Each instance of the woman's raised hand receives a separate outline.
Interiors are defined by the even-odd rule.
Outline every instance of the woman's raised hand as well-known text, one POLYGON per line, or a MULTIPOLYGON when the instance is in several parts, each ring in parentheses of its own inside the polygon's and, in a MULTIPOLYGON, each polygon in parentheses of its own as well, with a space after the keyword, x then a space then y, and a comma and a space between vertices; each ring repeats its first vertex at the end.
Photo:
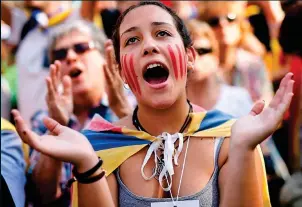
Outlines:
POLYGON ((67 127, 63 126, 56 121, 50 118, 45 118, 44 123, 47 128, 51 134, 49 135, 44 135, 40 136, 28 128, 23 119, 20 115, 19 111, 13 109, 12 113, 16 124, 16 129, 18 133, 22 140, 36 150, 44 154, 54 158, 65 162, 69 162, 73 164, 77 167, 79 171, 85 171, 93 166, 97 163, 98 159, 96 154, 93 149, 91 145, 85 136, 78 132, 67 127))
POLYGON ((285 113, 289 106, 293 95, 293 87, 294 81, 292 80, 293 74, 289 72, 282 80, 280 86, 268 107, 264 108, 264 102, 260 101, 255 104, 251 111, 248 115, 237 120, 232 129, 231 142, 231 146, 233 145, 243 147, 249 149, 253 149, 259 144, 267 138, 276 130, 278 126, 281 122, 285 113))

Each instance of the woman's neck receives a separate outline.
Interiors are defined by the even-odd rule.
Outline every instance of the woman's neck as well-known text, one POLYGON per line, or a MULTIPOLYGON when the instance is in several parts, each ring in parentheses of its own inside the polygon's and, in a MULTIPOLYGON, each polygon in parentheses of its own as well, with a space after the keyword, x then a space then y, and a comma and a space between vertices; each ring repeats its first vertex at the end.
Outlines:
POLYGON ((192 82, 188 82, 187 89, 188 99, 193 103, 205 109, 206 110, 210 110, 214 108, 219 98, 220 94, 220 90, 221 86, 215 74, 211 74, 213 75, 210 75, 206 78, 200 81, 192 82))
POLYGON ((188 105, 185 92, 183 94, 173 105, 166 109, 156 109, 140 104, 138 110, 138 119, 140 123, 144 128, 147 132, 154 136, 158 136, 164 132, 167 132, 171 134, 174 134, 178 132, 184 123, 188 114, 189 110, 189 105, 188 105))

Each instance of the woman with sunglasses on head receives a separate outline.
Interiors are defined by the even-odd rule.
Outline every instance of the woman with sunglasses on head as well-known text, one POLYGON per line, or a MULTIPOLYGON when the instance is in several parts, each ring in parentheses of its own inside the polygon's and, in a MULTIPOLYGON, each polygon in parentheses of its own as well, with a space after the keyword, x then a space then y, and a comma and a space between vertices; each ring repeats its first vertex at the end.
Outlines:
POLYGON ((248 114, 252 107, 253 103, 248 91, 243 88, 225 84, 221 81, 219 71, 219 59, 218 43, 211 28, 207 23, 196 20, 191 20, 186 23, 194 43, 194 48, 197 52, 194 69, 188 74, 187 89, 187 94, 188 98, 191 102, 200 106, 207 110, 217 109, 236 117, 240 117, 248 114))
POLYGON ((70 162, 75 165, 74 171, 75 177, 70 183, 78 179, 78 199, 80 206, 190 206, 259 206, 268 205, 269 201, 264 201, 262 195, 263 177, 263 170, 259 153, 256 149, 257 145, 275 130, 291 100, 293 83, 291 79, 292 74, 287 74, 282 83, 281 89, 273 100, 268 108, 263 109, 264 104, 259 102, 254 106, 249 115, 245 116, 234 123, 230 132, 229 125, 220 126, 226 120, 220 112, 206 114, 187 101, 186 90, 187 71, 192 70, 195 60, 195 52, 187 30, 183 23, 175 13, 161 3, 148 1, 139 3, 125 11, 119 20, 114 38, 115 54, 117 61, 120 65, 122 77, 129 84, 137 99, 138 105, 133 114, 124 118, 112 126, 96 117, 90 124, 90 128, 83 132, 85 136, 63 126, 51 119, 45 119, 45 124, 53 135, 39 137, 28 129, 18 111, 13 111, 19 133, 25 141, 38 150, 55 158, 70 162), (124 146, 117 149, 122 160, 115 159, 111 144, 116 144, 124 146), (118 137, 121 139, 121 132, 133 135, 127 138, 118 141, 118 137), (210 129, 197 134, 191 133, 199 128, 205 128, 210 129), (94 150, 101 151, 103 162, 98 158, 94 150), (223 131, 210 130, 213 124, 223 131), (104 171, 99 167, 103 165, 108 179, 104 179, 104 171), (109 168, 118 162, 118 167, 109 168), (232 134, 224 133, 225 129, 232 134), (102 133, 111 129, 110 133, 102 133), (129 148, 135 149, 130 153, 129 148), (108 140, 107 144, 101 141, 108 140), (129 140, 125 144, 123 140, 129 140))
POLYGON ((265 100, 266 104, 271 100, 273 93, 272 83, 269 79, 267 71, 261 56, 254 54, 247 50, 246 45, 247 41, 252 46, 256 46, 260 44, 251 32, 245 16, 245 2, 240 2, 228 1, 222 2, 218 1, 216 2, 207 1, 199 3, 199 10, 200 12, 199 19, 207 22, 212 28, 219 43, 219 64, 222 71, 224 81, 228 84, 246 88, 249 92, 254 102, 260 100, 265 100), (251 38, 255 40, 251 42, 251 38))

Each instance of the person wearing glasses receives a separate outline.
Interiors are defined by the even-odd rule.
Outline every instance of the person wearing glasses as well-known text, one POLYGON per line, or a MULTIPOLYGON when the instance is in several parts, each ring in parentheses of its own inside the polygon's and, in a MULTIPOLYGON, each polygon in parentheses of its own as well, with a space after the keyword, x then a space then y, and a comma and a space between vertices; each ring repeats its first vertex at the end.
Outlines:
POLYGON ((30 124, 30 118, 37 110, 44 109, 48 109, 44 98, 47 90, 44 79, 47 77, 50 62, 47 53, 48 51, 47 44, 53 33, 56 32, 60 25, 83 19, 92 21, 93 14, 92 9, 96 3, 96 1, 83 1, 80 7, 73 9, 71 1, 43 1, 25 0, 18 3, 19 7, 14 6, 17 4, 7 1, 1 1, 1 19, 11 27, 11 34, 7 40, 7 44, 14 48, 13 53, 15 57, 15 62, 17 74, 17 102, 18 107, 28 124, 30 124))
MULTIPOLYGON (((269 103, 272 98, 274 93, 272 83, 268 76, 268 72, 262 58, 248 51, 245 44, 247 37, 251 37, 252 33, 248 28, 247 20, 244 13, 246 4, 243 2, 236 1, 214 2, 206 1, 208 2, 200 2, 199 6, 199 11, 201 11, 199 18, 205 21, 210 25, 214 32, 219 45, 219 65, 222 75, 222 79, 226 84, 236 86, 242 87, 248 90, 253 102, 260 100, 264 101, 266 105, 269 103)), ((269 138, 263 143, 261 145, 265 158, 267 170, 270 174, 277 175, 285 179, 288 177, 288 170, 275 145, 273 139, 269 138)), ((256 44, 254 41, 250 44, 256 44)))
MULTIPOLYGON (((250 110, 252 108, 253 102, 251 97, 247 90, 238 86, 231 86, 224 83, 221 79, 220 70, 218 60, 219 55, 218 44, 213 31, 207 23, 196 20, 192 20, 187 23, 187 25, 193 36, 195 49, 199 55, 196 58, 195 69, 188 75, 187 90, 188 98, 194 103, 206 109, 206 110, 217 109, 236 117, 240 117, 246 115, 250 110)), ((272 139, 268 139, 261 145, 265 155, 264 157, 268 175, 277 175, 285 179, 289 176, 289 173, 285 163, 276 147, 274 142, 272 139)))
POLYGON ((230 86, 222 82, 219 73, 219 57, 218 44, 213 31, 207 23, 194 19, 186 22, 187 27, 191 33, 194 44, 194 49, 196 50, 197 54, 195 62, 195 69, 188 74, 187 91, 188 99, 193 103, 202 107, 207 110, 217 109, 236 117, 240 117, 248 114, 252 107, 253 103, 251 98, 247 90, 243 88, 234 86, 230 86))
POLYGON ((200 20, 206 21, 212 28, 219 43, 219 63, 221 70, 222 68, 223 79, 227 84, 246 88, 249 92, 253 101, 263 100, 268 104, 273 95, 273 88, 264 63, 261 56, 253 54, 249 48, 248 50, 246 45, 249 41, 249 47, 253 46, 257 47, 262 44, 254 37, 249 28, 249 25, 245 16, 245 10, 246 6, 244 2, 224 1, 226 2, 214 2, 209 1, 205 2, 199 2, 199 8, 200 14, 198 18, 200 20))
MULTIPOLYGON (((46 100, 49 111, 38 110, 31 119, 32 129, 38 134, 42 135, 47 133, 47 129, 44 124, 43 119, 48 115, 63 125, 78 131, 83 129, 95 114, 99 114, 105 119, 110 122, 115 121, 131 112, 131 108, 124 93, 122 82, 116 69, 113 60, 113 49, 112 42, 106 39, 105 34, 92 23, 83 20, 79 20, 68 24, 62 24, 58 32, 54 33, 49 45, 49 56, 52 63, 50 67, 50 75, 46 78, 47 90, 46 100)), ((31 158, 30 167, 28 172, 33 180, 37 200, 33 201, 38 205, 43 205, 68 206, 70 201, 69 191, 64 187, 71 174, 71 166, 39 153, 34 150, 31 154, 31 158)))

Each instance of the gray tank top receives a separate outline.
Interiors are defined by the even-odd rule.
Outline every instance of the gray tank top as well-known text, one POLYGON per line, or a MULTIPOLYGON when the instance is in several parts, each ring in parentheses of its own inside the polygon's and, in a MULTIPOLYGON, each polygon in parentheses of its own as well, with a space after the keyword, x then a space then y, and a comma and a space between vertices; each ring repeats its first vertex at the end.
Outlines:
MULTIPOLYGON (((192 195, 187 196, 179 197, 178 201, 191 200, 199 200, 200 206, 205 207, 219 207, 219 196, 218 179, 219 171, 218 160, 219 154, 224 138, 216 138, 214 148, 214 171, 210 179, 204 188, 200 191, 192 195)), ((127 187, 122 181, 119 172, 119 168, 116 173, 118 183, 119 187, 119 207, 150 207, 151 203, 158 202, 170 202, 173 200, 170 198, 149 198, 136 195, 130 191, 127 187)), ((176 198, 173 199, 176 200, 176 198)))

